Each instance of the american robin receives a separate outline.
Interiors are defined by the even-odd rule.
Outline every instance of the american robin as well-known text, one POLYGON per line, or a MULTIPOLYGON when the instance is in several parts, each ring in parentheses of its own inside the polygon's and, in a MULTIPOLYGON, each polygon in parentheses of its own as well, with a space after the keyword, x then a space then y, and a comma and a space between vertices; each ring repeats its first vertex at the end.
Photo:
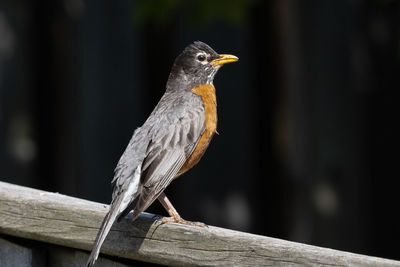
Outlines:
POLYGON ((215 90, 213 83, 214 76, 223 64, 238 61, 237 56, 216 53, 213 49, 203 42, 197 41, 185 48, 181 54, 175 60, 166 85, 166 92, 142 127, 136 129, 125 151, 118 162, 112 182, 113 186, 113 193, 109 211, 104 220, 95 242, 94 247, 88 260, 87 266, 92 266, 98 257, 100 249, 115 220, 123 218, 133 208, 133 221, 158 198, 171 217, 162 218, 162 222, 174 222, 192 225, 200 225, 182 219, 163 192, 168 185, 176 178, 197 164, 203 155, 216 131, 217 121, 217 108, 215 90))

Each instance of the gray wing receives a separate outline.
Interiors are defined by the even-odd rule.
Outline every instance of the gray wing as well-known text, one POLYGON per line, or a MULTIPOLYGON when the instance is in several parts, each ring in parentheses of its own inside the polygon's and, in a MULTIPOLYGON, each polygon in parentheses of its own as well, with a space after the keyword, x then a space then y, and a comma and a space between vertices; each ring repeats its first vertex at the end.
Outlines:
POLYGON ((135 218, 151 204, 164 190, 171 182, 195 148, 204 130, 204 109, 202 103, 186 101, 186 105, 178 105, 172 108, 170 113, 166 112, 167 115, 162 118, 158 123, 155 130, 152 133, 152 137, 147 148, 145 161, 143 160, 141 181, 142 187, 141 193, 135 208, 133 218, 135 218))

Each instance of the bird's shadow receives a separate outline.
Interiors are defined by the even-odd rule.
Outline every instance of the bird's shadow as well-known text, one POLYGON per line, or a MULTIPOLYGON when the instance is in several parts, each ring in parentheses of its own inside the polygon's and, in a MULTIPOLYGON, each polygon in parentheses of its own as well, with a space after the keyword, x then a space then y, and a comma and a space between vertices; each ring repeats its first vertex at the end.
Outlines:
POLYGON ((118 222, 115 222, 111 229, 111 230, 105 241, 104 246, 113 246, 114 250, 116 245, 122 255, 130 255, 138 253, 143 243, 147 239, 152 239, 154 234, 157 230, 162 224, 158 220, 163 217, 145 212, 142 212, 136 220, 132 222, 132 212, 128 214, 118 222))

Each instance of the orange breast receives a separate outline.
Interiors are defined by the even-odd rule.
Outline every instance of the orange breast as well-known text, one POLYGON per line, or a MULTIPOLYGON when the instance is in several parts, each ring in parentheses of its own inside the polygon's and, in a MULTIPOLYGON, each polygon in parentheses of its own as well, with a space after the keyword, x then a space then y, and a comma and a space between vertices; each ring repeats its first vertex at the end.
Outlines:
POLYGON ((192 93, 193 92, 201 97, 203 101, 205 113, 205 129, 196 147, 191 155, 186 161, 178 173, 176 177, 179 176, 197 164, 205 152, 210 143, 213 136, 216 132, 217 122, 217 108, 215 91, 215 87, 211 84, 204 84, 206 85, 201 85, 192 89, 192 93))

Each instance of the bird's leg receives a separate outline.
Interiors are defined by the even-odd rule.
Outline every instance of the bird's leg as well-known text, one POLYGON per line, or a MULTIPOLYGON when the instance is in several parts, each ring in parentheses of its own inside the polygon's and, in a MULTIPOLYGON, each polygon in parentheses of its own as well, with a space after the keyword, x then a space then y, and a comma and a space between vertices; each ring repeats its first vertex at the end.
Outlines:
POLYGON ((164 217, 159 221, 162 223, 174 222, 177 223, 188 225, 203 227, 207 226, 206 225, 202 223, 198 222, 193 222, 184 220, 178 213, 171 203, 167 197, 164 192, 158 197, 158 199, 171 217, 164 217))
POLYGON ((158 197, 158 199, 171 217, 177 221, 179 221, 183 220, 180 216, 167 197, 164 192, 158 197))

